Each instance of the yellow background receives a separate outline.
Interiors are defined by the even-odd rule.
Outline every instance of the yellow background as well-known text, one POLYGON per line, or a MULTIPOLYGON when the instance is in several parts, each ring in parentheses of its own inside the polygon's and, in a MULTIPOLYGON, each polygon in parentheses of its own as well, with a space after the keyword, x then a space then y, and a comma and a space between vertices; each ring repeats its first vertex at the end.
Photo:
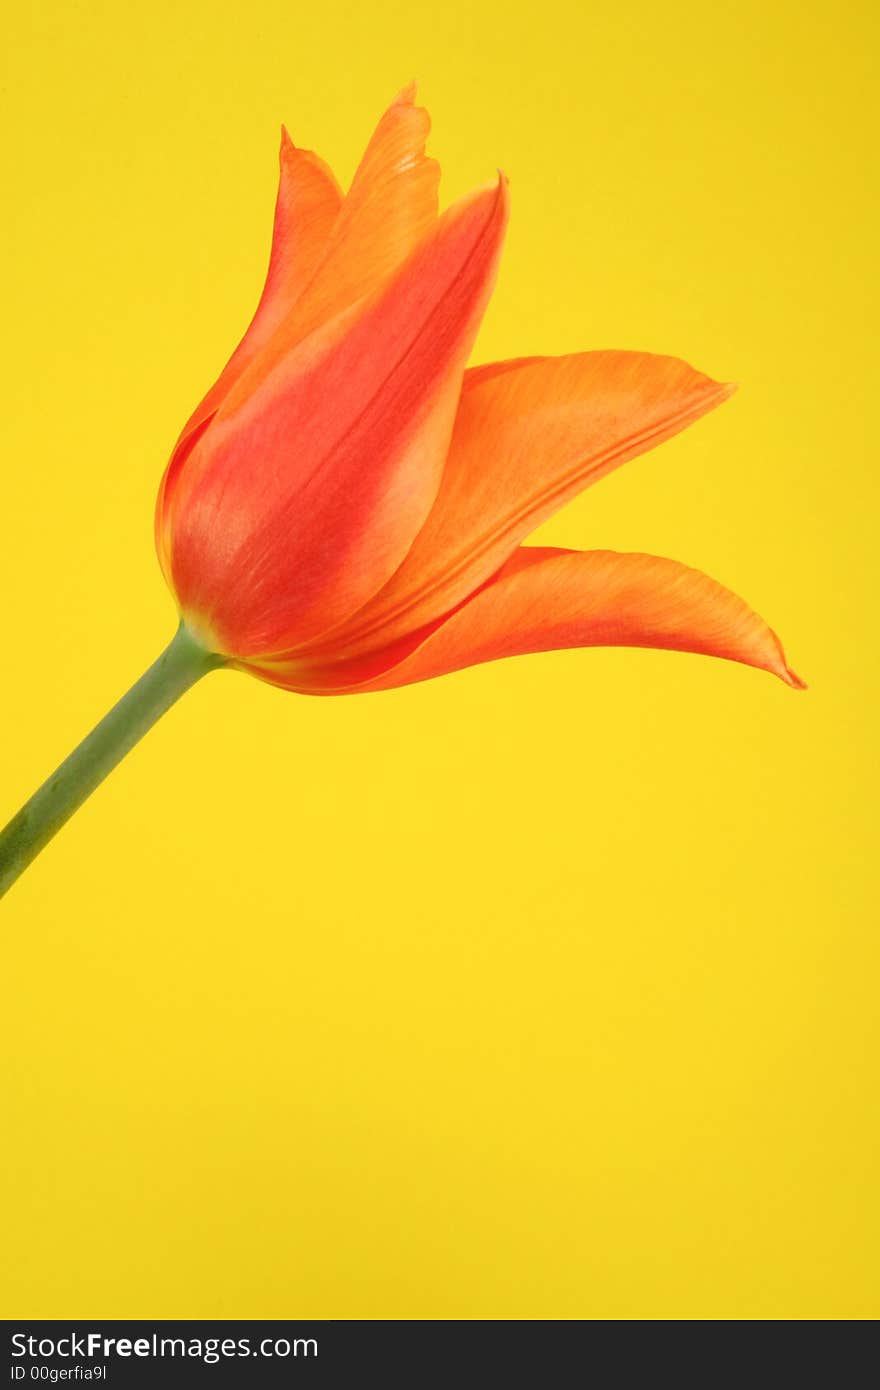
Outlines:
POLYGON ((2 406, 3 807, 9 815, 169 639, 175 618, 151 549, 152 498, 172 439, 251 314, 267 257, 279 122, 348 178, 381 107, 413 75, 431 112, 447 200, 505 168, 514 194, 508 250, 477 358, 614 346, 672 352, 743 386, 731 405, 584 495, 540 533, 551 544, 656 550, 705 568, 750 599, 781 633, 812 690, 802 697, 754 671, 684 655, 596 650, 519 659, 378 697, 309 701, 227 673, 208 678, 139 746, 3 903, 4 1316, 863 1319, 878 1315, 877 941, 872 856, 876 783, 876 298, 876 8, 865 0, 704 3, 472 0, 425 3, 44 3, 11 10, 5 32, 2 406))

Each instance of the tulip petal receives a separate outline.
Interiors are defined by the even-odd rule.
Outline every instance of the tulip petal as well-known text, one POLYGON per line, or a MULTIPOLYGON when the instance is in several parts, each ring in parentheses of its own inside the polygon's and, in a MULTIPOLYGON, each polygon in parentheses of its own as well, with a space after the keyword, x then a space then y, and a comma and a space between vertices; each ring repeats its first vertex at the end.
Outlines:
POLYGON ((255 314, 244 336, 218 379, 185 426, 182 437, 190 433, 216 409, 234 384, 290 314, 293 307, 313 278, 326 253, 343 201, 341 190, 328 166, 312 151, 297 149, 286 130, 282 128, 279 162, 279 182, 275 211, 270 261, 264 288, 255 314))
POLYGON ((497 570, 525 536, 579 492, 625 462, 679 432, 729 396, 733 388, 715 382, 677 358, 634 352, 600 351, 553 358, 532 358, 492 364, 467 372, 449 455, 435 505, 405 560, 384 589, 334 637, 334 646, 353 653, 395 638, 449 611, 497 570))
POLYGON ((223 651, 249 656, 281 650, 315 638, 365 603, 398 567, 434 501, 448 447, 466 361, 494 281, 507 214, 507 186, 501 181, 451 207, 404 265, 379 291, 300 343, 260 382, 249 372, 227 398, 183 470, 171 502, 173 584, 183 608, 223 651))
POLYGON ((290 346, 370 292, 398 266, 431 229, 437 219, 440 170, 436 161, 425 156, 425 142, 430 130, 430 117, 425 109, 415 105, 415 84, 401 92, 381 119, 356 172, 318 269, 285 327, 284 344, 290 346))
POLYGON ((733 660, 772 672, 795 689, 804 685, 787 664, 781 644, 768 625, 737 596, 701 572, 661 557, 605 551, 579 552, 537 547, 520 549, 495 578, 449 616, 418 637, 386 652, 324 668, 291 665, 263 666, 257 673, 272 682, 310 693, 358 693, 392 688, 433 678, 470 665, 542 650, 605 645, 659 648, 710 655, 733 660))
POLYGON ((160 485, 156 511, 157 543, 167 575, 167 544, 162 538, 164 510, 181 469, 192 448, 197 431, 208 423, 227 393, 277 330, 314 274, 324 254, 342 203, 342 194, 329 167, 312 151, 297 149, 286 130, 282 129, 279 163, 279 176, 269 268, 259 304, 247 331, 219 377, 184 425, 160 485))
POLYGON ((298 149, 282 127, 279 182, 270 263, 263 294, 251 324, 219 378, 190 417, 180 435, 159 488, 156 513, 156 538, 163 569, 168 576, 167 541, 163 538, 165 506, 193 444, 195 432, 208 423, 222 401, 260 354, 265 358, 260 378, 251 375, 249 390, 301 339, 374 289, 405 258, 436 221, 439 165, 423 153, 431 122, 426 109, 414 105, 416 88, 414 84, 402 91, 379 121, 345 199, 330 169, 313 152, 298 149), (274 337, 273 351, 265 353, 274 337))

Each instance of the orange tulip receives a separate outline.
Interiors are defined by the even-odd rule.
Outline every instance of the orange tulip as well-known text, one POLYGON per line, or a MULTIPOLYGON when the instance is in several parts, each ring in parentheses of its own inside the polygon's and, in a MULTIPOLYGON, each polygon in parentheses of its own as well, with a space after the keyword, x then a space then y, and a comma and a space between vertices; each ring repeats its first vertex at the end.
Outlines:
POLYGON ((675 358, 635 352, 588 352, 556 358, 527 358, 466 369, 495 278, 509 209, 504 176, 437 215, 438 165, 423 152, 430 121, 407 88, 383 116, 345 196, 324 162, 283 135, 273 240, 267 282, 251 325, 222 373, 182 430, 160 488, 155 517, 159 560, 182 614, 180 631, 166 653, 0 836, 0 889, 13 878, 143 731, 197 678, 213 666, 232 665, 290 690, 318 695, 374 691, 423 680, 475 663, 551 648, 620 644, 706 653, 763 668, 798 688, 777 636, 740 598, 696 570, 650 555, 522 547, 523 539, 565 502, 621 464, 667 439, 725 400, 732 391, 675 358))
POLYGON ((409 89, 384 114, 345 199, 325 164, 283 136, 273 245, 267 282, 254 320, 228 365, 184 429, 163 482, 157 509, 157 542, 163 569, 189 628, 211 650, 275 684, 310 694, 374 690, 420 680, 477 662, 550 647, 622 644, 703 652, 760 666, 797 685, 773 632, 733 594, 692 569, 650 556, 519 548, 522 540, 567 500, 620 464, 665 440, 726 399, 732 391, 673 358, 632 352, 599 352, 507 362, 464 371, 495 277, 509 205, 504 178, 436 216, 437 165, 423 154, 429 120, 409 89))

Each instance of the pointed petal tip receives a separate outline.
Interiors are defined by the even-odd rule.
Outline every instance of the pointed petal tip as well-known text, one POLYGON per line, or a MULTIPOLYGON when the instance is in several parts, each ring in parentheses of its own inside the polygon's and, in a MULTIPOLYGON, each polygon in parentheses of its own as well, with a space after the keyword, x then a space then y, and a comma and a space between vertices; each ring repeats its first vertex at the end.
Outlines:
POLYGON ((282 123, 281 128, 279 151, 279 163, 283 165, 287 161, 292 161, 298 156, 302 158, 314 158, 313 152, 297 146, 292 137, 286 124, 282 123))
POLYGON ((279 165, 282 171, 293 172, 298 166, 302 169, 308 167, 322 179, 331 185, 341 197, 337 182, 331 170, 314 150, 299 146, 294 142, 286 125, 282 123, 279 150, 279 165))
POLYGON ((509 181, 505 173, 499 169, 495 181, 485 185, 483 192, 491 201, 491 221, 497 226, 499 235, 503 235, 506 228, 510 213, 510 190, 509 181))
POLYGON ((775 675, 786 685, 791 689, 801 691, 808 689, 807 682, 790 666, 782 643, 777 633, 771 629, 767 629, 773 645, 774 650, 765 667, 770 673, 775 675))
POLYGON ((781 641, 776 633, 771 630, 770 634, 775 648, 775 654, 765 668, 776 676, 791 689, 801 691, 808 689, 807 683, 789 664, 781 641))
POLYGON ((809 686, 792 668, 785 664, 782 670, 778 673, 786 685, 795 690, 802 691, 808 690, 809 686))
POLYGON ((386 117, 395 110, 409 113, 410 119, 415 118, 420 125, 422 140, 426 141, 431 129, 432 123, 430 113, 424 105, 418 102, 418 82, 414 79, 399 92, 385 113, 386 117))
POLYGON ((414 105, 417 96, 418 88, 418 84, 416 79, 411 79, 397 94, 392 102, 392 106, 414 105))
POLYGON ((495 182, 487 185, 487 189, 492 191, 495 195, 498 203, 502 205, 506 213, 509 209, 510 201, 510 182, 506 173, 499 168, 495 182))
POLYGON ((509 212, 509 182, 504 172, 499 170, 497 178, 479 185, 463 196, 450 206, 443 215, 448 216, 454 211, 479 206, 486 209, 490 222, 499 217, 505 223, 509 212))

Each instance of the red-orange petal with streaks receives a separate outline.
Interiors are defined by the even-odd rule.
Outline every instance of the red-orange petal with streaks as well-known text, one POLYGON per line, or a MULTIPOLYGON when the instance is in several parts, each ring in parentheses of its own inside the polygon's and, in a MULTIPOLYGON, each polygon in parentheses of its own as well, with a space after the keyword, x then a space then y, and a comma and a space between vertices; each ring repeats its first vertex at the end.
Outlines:
POLYGON ((446 619, 434 624, 427 634, 384 653, 321 668, 291 665, 262 668, 259 673, 273 682, 310 693, 360 693, 391 688, 434 678, 467 666, 538 651, 594 646, 625 646, 666 649, 725 658, 771 672, 793 688, 804 688, 804 682, 791 670, 777 635, 741 598, 705 574, 674 561, 646 554, 522 547, 496 577, 446 619))
POLYGON ((502 180, 452 206, 398 271, 370 299, 339 316, 294 349, 255 388, 243 391, 248 374, 225 402, 186 465, 171 506, 172 578, 184 613, 225 652, 246 656, 269 653, 313 639, 367 601, 398 567, 434 501, 450 438, 465 365, 494 282, 508 211, 507 184, 502 180))
POLYGON ((434 507, 402 565, 379 594, 330 639, 335 651, 351 654, 394 640, 449 611, 496 572, 525 536, 573 497, 627 461, 669 439, 729 397, 733 388, 714 381, 677 358, 637 352, 602 351, 491 364, 467 372, 447 463, 434 507))

